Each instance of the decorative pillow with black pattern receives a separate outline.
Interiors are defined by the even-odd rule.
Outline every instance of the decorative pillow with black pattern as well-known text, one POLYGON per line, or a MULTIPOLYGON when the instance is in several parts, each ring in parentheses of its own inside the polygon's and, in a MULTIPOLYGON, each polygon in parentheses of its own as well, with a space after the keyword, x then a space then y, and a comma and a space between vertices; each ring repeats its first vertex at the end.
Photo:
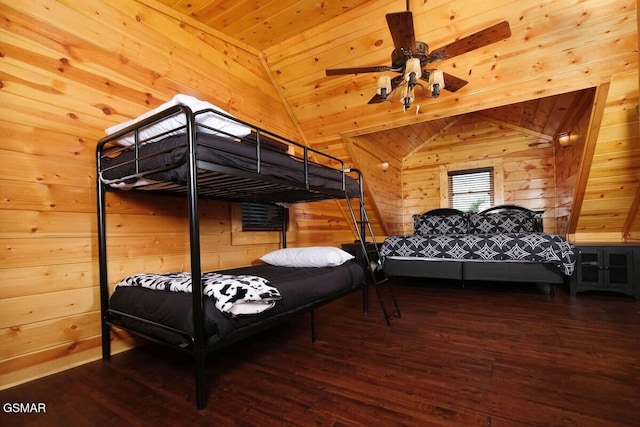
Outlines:
POLYGON ((496 234, 513 233, 534 232, 534 217, 530 213, 522 211, 514 212, 478 213, 470 214, 469 219, 470 234, 496 234))
POLYGON ((414 234, 423 235, 441 235, 464 234, 468 234, 468 224, 466 215, 422 215, 417 214, 413 215, 414 223, 414 234))

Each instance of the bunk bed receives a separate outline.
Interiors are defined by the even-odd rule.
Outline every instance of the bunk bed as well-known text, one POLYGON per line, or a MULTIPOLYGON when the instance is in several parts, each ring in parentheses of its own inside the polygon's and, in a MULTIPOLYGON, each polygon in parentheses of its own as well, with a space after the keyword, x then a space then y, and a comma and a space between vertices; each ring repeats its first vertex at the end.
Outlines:
MULTIPOLYGON (((202 272, 198 202, 199 198, 239 202, 274 203, 284 207, 294 203, 336 199, 358 200, 361 214, 364 210, 362 177, 359 171, 346 168, 342 161, 237 119, 211 104, 179 95, 169 102, 130 122, 108 129, 107 134, 97 145, 97 191, 98 243, 102 330, 102 355, 105 360, 111 358, 110 327, 118 327, 152 341, 190 353, 195 361, 196 405, 200 410, 206 406, 204 363, 206 355, 270 327, 296 313, 311 312, 311 339, 315 339, 314 309, 361 288, 363 294, 363 310, 367 310, 367 290, 363 267, 346 258, 311 266, 274 262, 215 272, 202 272), (188 211, 190 268, 188 272, 153 273, 130 276, 122 279, 111 294, 108 273, 106 192, 179 194, 187 199, 188 211), (221 301, 206 295, 220 295, 208 285, 255 286, 257 299, 245 301, 246 307, 258 309, 251 314, 223 311, 216 303, 221 301)), ((287 251, 286 228, 282 225, 282 250, 287 251)))

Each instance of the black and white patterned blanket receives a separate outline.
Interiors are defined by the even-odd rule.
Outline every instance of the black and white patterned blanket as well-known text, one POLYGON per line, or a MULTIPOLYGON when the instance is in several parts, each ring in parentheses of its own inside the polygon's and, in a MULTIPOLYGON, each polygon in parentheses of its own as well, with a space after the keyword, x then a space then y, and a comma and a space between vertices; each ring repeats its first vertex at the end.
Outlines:
POLYGON ((576 256, 572 245, 562 237, 552 234, 531 232, 530 233, 436 235, 408 235, 390 236, 383 242, 380 252, 382 257, 414 257, 442 259, 477 260, 508 260, 542 262, 555 264, 567 276, 571 275, 575 269, 576 256))
MULTIPOLYGON (((268 285, 268 281, 262 277, 247 275, 231 275, 212 272, 202 273, 203 294, 214 298, 216 307, 222 312, 231 316, 236 316, 246 314, 258 314, 275 306, 276 302, 282 298, 277 289, 268 285)), ((145 274, 138 274, 126 277, 119 282, 115 287, 138 286, 154 290, 192 293, 191 274, 186 272, 177 273, 145 274)))

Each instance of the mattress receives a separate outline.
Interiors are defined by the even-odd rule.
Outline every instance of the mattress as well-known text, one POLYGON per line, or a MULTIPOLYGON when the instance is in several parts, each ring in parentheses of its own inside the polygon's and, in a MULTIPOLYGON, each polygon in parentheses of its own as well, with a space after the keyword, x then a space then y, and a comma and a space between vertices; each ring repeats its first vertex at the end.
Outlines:
MULTIPOLYGON (((244 338, 275 323, 290 314, 307 310, 315 306, 323 304, 358 289, 364 281, 364 273, 362 267, 354 262, 348 261, 338 267, 307 268, 278 267, 266 264, 221 271, 221 273, 232 275, 252 275, 267 279, 270 285, 278 290, 281 297, 272 308, 259 314, 230 317, 216 308, 213 298, 204 297, 204 329, 208 349, 213 349, 244 338)), ((185 332, 182 334, 139 320, 111 313, 111 323, 144 335, 162 342, 187 348, 191 343, 185 335, 193 336, 193 319, 192 297, 191 293, 163 291, 139 287, 117 287, 110 299, 110 310, 124 313, 185 332)))
POLYGON ((532 232, 532 233, 474 234, 454 235, 421 235, 417 234, 400 236, 389 236, 383 243, 380 250, 382 258, 405 259, 422 259, 479 261, 504 262, 516 261, 523 262, 550 263, 557 267, 567 276, 573 274, 576 261, 576 256, 573 246, 567 241, 561 237, 553 234, 532 232))
MULTIPOLYGON (((299 188, 342 190, 344 176, 346 192, 351 196, 357 197, 359 193, 359 184, 354 178, 343 174, 341 170, 317 164, 310 161, 306 162, 289 154, 264 147, 259 147, 249 138, 226 138, 219 135, 198 132, 196 136, 197 145, 196 157, 199 162, 199 168, 231 175, 237 174, 255 177, 259 175, 266 180, 277 180, 294 183, 299 188)), ((101 176, 106 182, 115 186, 126 184, 133 186, 143 176, 143 184, 154 184, 158 182, 168 182, 186 185, 188 176, 187 149, 187 138, 184 134, 165 138, 159 141, 142 145, 137 156, 135 146, 120 148, 112 157, 106 156, 101 159, 101 176), (132 178, 119 181, 128 177, 132 178)))

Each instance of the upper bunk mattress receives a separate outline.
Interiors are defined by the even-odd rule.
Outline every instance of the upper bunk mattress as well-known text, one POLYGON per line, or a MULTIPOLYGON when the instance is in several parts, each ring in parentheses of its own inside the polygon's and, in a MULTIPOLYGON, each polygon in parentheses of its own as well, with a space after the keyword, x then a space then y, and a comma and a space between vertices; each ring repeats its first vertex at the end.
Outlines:
MULTIPOLYGON (((352 177, 348 176, 338 169, 317 164, 310 161, 306 162, 289 154, 268 148, 266 144, 259 146, 250 139, 226 138, 218 135, 199 132, 196 135, 196 158, 200 162, 197 167, 227 175, 244 174, 252 179, 260 178, 292 183, 296 188, 327 189, 335 191, 342 191, 344 177, 344 188, 349 196, 357 197, 359 193, 359 183, 352 177)), ((116 187, 136 186, 139 178, 143 177, 145 184, 151 183, 150 188, 159 181, 186 185, 188 177, 188 164, 187 160, 188 142, 186 134, 168 137, 156 142, 141 145, 137 154, 134 146, 121 147, 113 157, 106 156, 101 158, 101 176, 108 183, 116 187), (131 177, 125 181, 121 179, 131 177)))
MULTIPOLYGON (((287 267, 279 267, 265 264, 221 271, 219 272, 230 275, 248 275, 257 276, 269 280, 268 285, 278 290, 281 297, 273 307, 261 313, 231 317, 218 309, 213 298, 204 297, 204 330, 209 348, 215 347, 222 341, 229 343, 251 334, 262 325, 267 326, 289 314, 305 310, 348 293, 360 287, 364 280, 364 274, 361 266, 350 260, 339 266, 315 268, 287 267)), ((118 311, 183 331, 188 335, 193 336, 193 302, 191 293, 150 289, 145 287, 127 286, 123 287, 117 286, 110 299, 110 309, 118 311)), ((112 315, 114 323, 156 339, 183 347, 191 345, 184 335, 146 323, 123 317, 112 315)))

